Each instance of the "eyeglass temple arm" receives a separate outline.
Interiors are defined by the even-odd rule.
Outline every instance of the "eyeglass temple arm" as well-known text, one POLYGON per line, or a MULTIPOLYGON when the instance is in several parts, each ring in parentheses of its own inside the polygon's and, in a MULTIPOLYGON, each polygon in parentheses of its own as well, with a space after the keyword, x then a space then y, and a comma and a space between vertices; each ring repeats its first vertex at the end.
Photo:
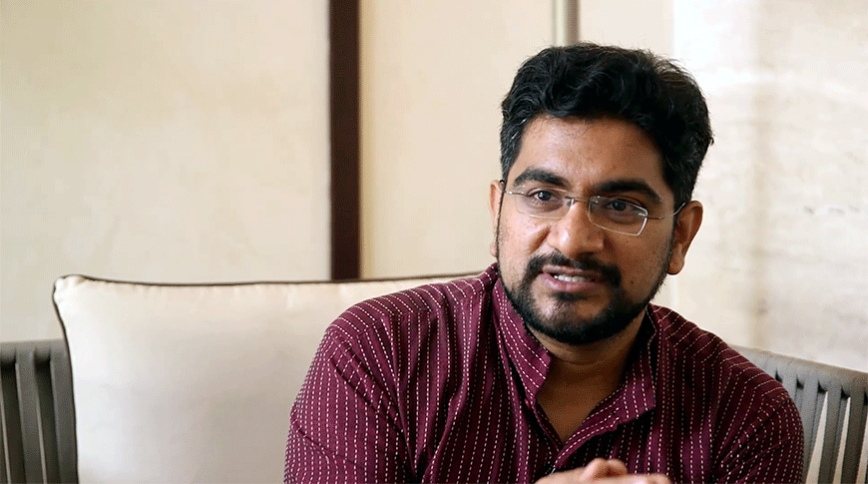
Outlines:
POLYGON ((685 202, 674 211, 674 212, 664 216, 656 217, 651 216, 649 215, 645 217, 648 219, 659 220, 663 220, 676 215, 686 206, 688 202, 685 202))

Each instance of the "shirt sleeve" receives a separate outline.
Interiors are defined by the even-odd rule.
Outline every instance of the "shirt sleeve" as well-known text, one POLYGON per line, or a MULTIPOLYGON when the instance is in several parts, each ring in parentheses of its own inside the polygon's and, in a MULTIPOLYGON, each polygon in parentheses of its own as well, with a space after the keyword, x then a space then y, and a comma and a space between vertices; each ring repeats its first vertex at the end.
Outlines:
POLYGON ((716 483, 801 483, 803 473, 803 448, 804 444, 803 429, 798 410, 793 401, 784 393, 777 405, 771 406, 767 412, 760 415, 751 422, 747 422, 741 427, 744 431, 725 454, 717 473, 716 483))
POLYGON ((390 371, 382 367, 388 363, 378 356, 376 337, 367 342, 364 334, 350 335, 339 325, 333 324, 326 332, 291 412, 284 473, 284 483, 359 482, 406 482, 409 478, 406 446, 398 423, 400 419, 387 380, 381 377, 390 371))

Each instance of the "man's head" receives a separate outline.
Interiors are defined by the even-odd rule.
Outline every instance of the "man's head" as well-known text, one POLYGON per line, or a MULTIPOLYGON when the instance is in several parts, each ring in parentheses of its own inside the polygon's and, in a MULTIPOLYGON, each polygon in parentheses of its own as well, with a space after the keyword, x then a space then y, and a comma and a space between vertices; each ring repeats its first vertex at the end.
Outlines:
POLYGON ((502 106, 501 154, 502 180, 491 185, 490 202, 496 233, 493 249, 509 297, 532 331, 564 343, 585 344, 609 338, 641 320, 641 313, 667 275, 681 271, 685 254, 701 222, 702 205, 690 200, 700 166, 712 138, 704 97, 691 76, 671 63, 647 52, 585 44, 547 49, 523 63, 502 106))
POLYGON ((590 120, 608 116, 634 123, 655 142, 663 157, 665 180, 675 195, 676 204, 680 205, 690 200, 701 164, 712 138, 706 103, 700 89, 691 75, 671 62, 646 51, 583 43, 572 46, 547 48, 525 62, 516 74, 513 84, 502 104, 501 151, 502 180, 506 177, 519 152, 523 133, 530 121, 543 114, 559 118, 571 116, 590 120))

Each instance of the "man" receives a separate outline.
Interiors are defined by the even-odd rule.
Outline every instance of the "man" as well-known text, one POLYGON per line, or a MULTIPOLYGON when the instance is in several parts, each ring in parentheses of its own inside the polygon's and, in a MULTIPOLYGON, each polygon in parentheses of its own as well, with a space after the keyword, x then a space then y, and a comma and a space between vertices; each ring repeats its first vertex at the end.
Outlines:
POLYGON ((647 52, 582 44, 565 48, 548 48, 524 63, 502 105, 501 157, 502 179, 490 185, 490 207, 496 236, 491 251, 498 261, 479 276, 380 297, 351 307, 329 327, 292 411, 285 471, 286 482, 535 482, 798 482, 802 475, 802 429, 796 407, 781 386, 718 339, 669 310, 649 304, 667 274, 678 274, 701 223, 703 208, 690 198, 701 163, 712 138, 705 100, 689 73, 647 52))

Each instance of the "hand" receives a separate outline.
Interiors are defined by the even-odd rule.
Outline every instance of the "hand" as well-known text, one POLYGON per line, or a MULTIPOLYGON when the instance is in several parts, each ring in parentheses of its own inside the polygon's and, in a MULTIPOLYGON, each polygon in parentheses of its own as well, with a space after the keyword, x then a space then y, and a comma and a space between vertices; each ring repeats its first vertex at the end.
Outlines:
POLYGON ((612 459, 606 460, 598 457, 592 461, 585 467, 553 473, 538 480, 536 484, 577 484, 588 483, 611 484, 670 484, 669 478, 660 474, 628 474, 626 466, 621 460, 612 459))

